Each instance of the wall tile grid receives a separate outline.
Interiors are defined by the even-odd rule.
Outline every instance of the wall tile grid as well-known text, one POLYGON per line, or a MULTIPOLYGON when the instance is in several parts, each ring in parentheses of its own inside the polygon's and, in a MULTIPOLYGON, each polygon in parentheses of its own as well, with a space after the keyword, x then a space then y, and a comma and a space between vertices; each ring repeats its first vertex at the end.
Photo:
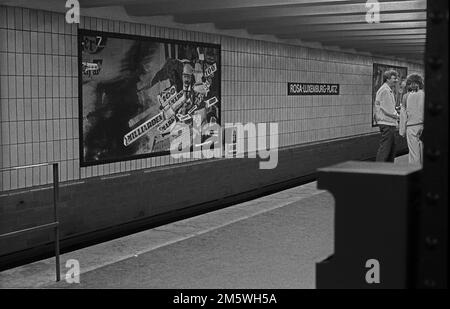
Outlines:
MULTIPOLYGON (((323 140, 376 132, 371 126, 371 99, 372 65, 373 61, 398 65, 408 64, 365 56, 232 37, 87 17, 81 17, 80 28, 183 40, 222 44, 222 122, 279 122, 279 146, 283 147, 323 140), (341 87, 341 96, 287 96, 287 82, 312 82, 339 83, 341 87)), ((18 166, 50 162, 60 162, 60 181, 74 181, 91 177, 175 164, 193 160, 187 159, 176 160, 169 156, 142 159, 83 168, 79 167, 77 33, 77 26, 65 23, 64 14, 20 8, 0 6, 0 169, 18 166)), ((21 170, 0 172, 0 192, 52 183, 51 167, 37 167, 21 170)), ((409 71, 422 71, 420 65, 409 64, 409 71)))

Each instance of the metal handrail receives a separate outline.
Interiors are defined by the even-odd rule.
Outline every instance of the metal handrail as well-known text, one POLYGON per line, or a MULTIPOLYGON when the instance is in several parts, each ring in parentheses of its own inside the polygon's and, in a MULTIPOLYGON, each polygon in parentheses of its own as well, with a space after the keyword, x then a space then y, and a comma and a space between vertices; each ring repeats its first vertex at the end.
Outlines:
POLYGON ((33 231, 50 229, 54 229, 55 237, 55 253, 56 275, 56 281, 60 281, 60 252, 59 219, 57 206, 59 197, 59 172, 58 163, 43 163, 40 164, 21 166, 3 169, 0 169, 0 172, 7 171, 23 169, 36 167, 47 166, 52 166, 53 176, 53 195, 54 217, 54 221, 52 222, 16 231, 9 232, 4 234, 0 234, 0 239, 15 236, 33 231))

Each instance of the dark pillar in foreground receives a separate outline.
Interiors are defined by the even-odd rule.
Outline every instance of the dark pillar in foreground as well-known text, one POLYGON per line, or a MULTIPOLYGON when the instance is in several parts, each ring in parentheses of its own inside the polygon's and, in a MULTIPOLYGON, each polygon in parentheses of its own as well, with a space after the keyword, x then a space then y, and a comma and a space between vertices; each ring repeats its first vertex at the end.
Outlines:
POLYGON ((418 240, 419 247, 417 288, 424 288, 443 289, 448 287, 448 156, 448 117, 449 113, 448 84, 448 29, 449 13, 447 0, 427 0, 427 39, 425 63, 425 92, 426 96, 425 109, 424 138, 423 191, 418 240))
POLYGON ((397 165, 390 163, 360 162, 351 161, 318 170, 318 188, 330 191, 335 199, 335 243, 334 254, 326 260, 316 265, 316 288, 405 288, 414 286, 414 270, 415 242, 414 227, 416 223, 418 207, 420 203, 420 167, 412 165, 397 165))

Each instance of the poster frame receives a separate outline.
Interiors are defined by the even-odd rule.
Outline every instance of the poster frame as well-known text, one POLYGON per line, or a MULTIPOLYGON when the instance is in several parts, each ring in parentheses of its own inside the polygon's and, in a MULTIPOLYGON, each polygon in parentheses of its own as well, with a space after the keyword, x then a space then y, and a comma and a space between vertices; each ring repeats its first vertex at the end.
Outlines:
POLYGON ((218 90, 217 96, 220 103, 219 114, 220 112, 220 121, 219 125, 223 128, 222 105, 221 76, 222 75, 221 44, 208 43, 204 42, 185 40, 180 40, 156 37, 152 36, 146 36, 131 34, 120 33, 78 28, 77 35, 78 85, 78 106, 79 160, 80 167, 86 167, 112 163, 123 162, 140 159, 165 156, 170 154, 170 150, 127 156, 128 157, 106 159, 94 161, 85 161, 84 154, 84 143, 83 120, 83 102, 82 49, 82 37, 87 36, 103 35, 109 38, 127 39, 131 40, 150 41, 160 43, 187 44, 196 45, 202 47, 210 47, 218 50, 217 59, 218 67, 219 67, 217 76, 218 90))

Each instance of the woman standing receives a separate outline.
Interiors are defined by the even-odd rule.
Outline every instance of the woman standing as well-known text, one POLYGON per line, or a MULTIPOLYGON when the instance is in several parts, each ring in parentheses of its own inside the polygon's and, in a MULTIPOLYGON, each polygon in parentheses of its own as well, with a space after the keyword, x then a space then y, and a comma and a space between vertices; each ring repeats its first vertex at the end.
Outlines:
POLYGON ((409 163, 416 164, 422 164, 423 160, 423 145, 421 137, 423 131, 424 109, 424 104, 425 94, 423 90, 424 88, 424 84, 422 76, 418 74, 410 74, 407 79, 407 86, 410 90, 406 100, 406 134, 409 151, 409 163))

